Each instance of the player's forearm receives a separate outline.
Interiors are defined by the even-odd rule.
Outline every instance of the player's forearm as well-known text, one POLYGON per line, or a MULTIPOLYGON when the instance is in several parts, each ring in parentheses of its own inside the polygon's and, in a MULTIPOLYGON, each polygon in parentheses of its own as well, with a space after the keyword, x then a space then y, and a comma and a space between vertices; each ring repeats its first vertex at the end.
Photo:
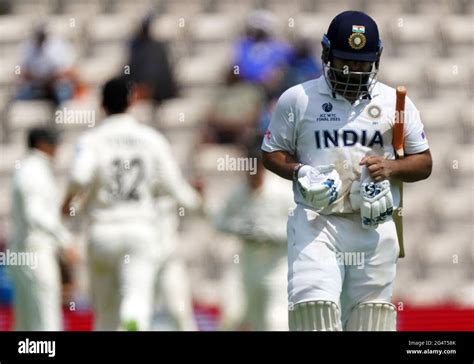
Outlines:
POLYGON ((299 162, 292 155, 287 152, 281 151, 277 151, 269 153, 262 151, 263 166, 269 170, 283 178, 288 180, 292 180, 293 176, 293 172, 295 167, 299 162))
POLYGON ((407 155, 402 159, 392 161, 393 163, 391 178, 399 180, 403 182, 414 182, 428 178, 430 176, 432 169, 432 159, 429 150, 422 153, 411 155, 407 155))
POLYGON ((74 197, 74 195, 72 194, 68 194, 65 198, 62 204, 61 208, 61 212, 63 216, 65 216, 69 217, 70 215, 70 213, 71 203, 74 197))

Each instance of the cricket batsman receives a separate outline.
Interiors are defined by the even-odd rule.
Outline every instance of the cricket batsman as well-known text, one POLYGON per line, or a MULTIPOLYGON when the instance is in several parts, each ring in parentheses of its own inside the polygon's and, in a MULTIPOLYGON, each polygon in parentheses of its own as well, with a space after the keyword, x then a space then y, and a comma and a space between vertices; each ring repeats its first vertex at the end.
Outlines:
POLYGON ((293 181, 294 198, 297 206, 287 223, 288 245, 288 289, 290 330, 373 331, 396 331, 396 309, 391 300, 399 250, 395 225, 391 214, 400 205, 400 193, 398 185, 402 182, 414 182, 428 178, 432 168, 432 158, 419 114, 412 101, 407 97, 404 117, 403 142, 404 159, 396 159, 392 141, 395 116, 396 90, 376 80, 382 49, 377 24, 369 15, 356 11, 346 11, 334 17, 322 41, 323 76, 295 86, 282 93, 262 144, 264 167, 284 178, 293 181), (357 264, 346 257, 360 257, 357 264))

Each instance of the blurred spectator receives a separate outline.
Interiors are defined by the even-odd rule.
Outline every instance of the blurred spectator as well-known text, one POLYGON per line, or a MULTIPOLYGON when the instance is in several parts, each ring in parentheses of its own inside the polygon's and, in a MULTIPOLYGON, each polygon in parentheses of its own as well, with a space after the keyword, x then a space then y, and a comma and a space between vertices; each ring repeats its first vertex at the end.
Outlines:
POLYGON ((318 78, 321 74, 321 67, 313 55, 312 48, 309 40, 305 39, 299 39, 293 44, 294 52, 291 58, 283 79, 281 85, 281 93, 293 86, 307 81, 313 79, 318 78))
POLYGON ((276 106, 278 99, 279 98, 275 97, 270 100, 262 110, 262 112, 259 118, 257 125, 256 134, 261 137, 263 138, 263 137, 267 131, 268 127, 270 123, 272 114, 276 106))
POLYGON ((270 13, 260 10, 251 13, 247 18, 246 33, 244 37, 238 40, 234 46, 234 65, 238 66, 241 77, 246 80, 264 85, 267 92, 271 95, 279 91, 277 89, 283 76, 283 71, 288 65, 293 56, 293 52, 290 46, 284 42, 276 39, 273 36, 275 21, 273 17, 270 13))
POLYGON ((173 98, 177 96, 177 87, 169 60, 167 47, 165 43, 154 39, 150 33, 150 27, 154 17, 150 15, 143 20, 137 32, 131 41, 129 51, 130 79, 137 84, 138 97, 142 99, 152 99, 159 103, 167 99, 173 98))
POLYGON ((23 52, 21 60, 21 74, 22 78, 20 88, 16 98, 21 100, 44 99, 48 99, 58 105, 74 96, 75 86, 75 78, 72 68, 75 58, 74 52, 71 45, 60 39, 50 37, 45 24, 40 24, 35 30, 32 39, 26 42, 23 48, 23 52))
POLYGON ((239 260, 240 280, 233 290, 243 290, 246 300, 243 317, 229 317, 227 307, 232 305, 233 297, 225 297, 223 304, 223 314, 222 324, 225 329, 232 329, 241 328, 251 330, 275 330, 284 331, 288 330, 287 295, 286 291, 287 253, 286 220, 294 204, 289 181, 284 180, 274 174, 266 172, 261 160, 260 144, 256 144, 249 149, 248 158, 255 158, 257 162, 256 173, 248 176, 247 181, 230 194, 230 199, 223 204, 224 208, 218 214, 215 221, 216 227, 220 230, 240 237, 242 241, 242 249, 239 260))
POLYGON ((291 58, 287 68, 284 71, 284 75, 278 87, 275 95, 273 95, 262 110, 257 125, 257 135, 263 137, 269 125, 272 113, 275 107, 279 97, 284 91, 293 86, 312 79, 318 78, 321 74, 321 68, 319 64, 314 58, 309 40, 303 39, 298 39, 294 45, 294 53, 291 58))
POLYGON ((239 75, 234 73, 233 70, 229 70, 226 76, 226 85, 217 90, 214 103, 208 117, 208 129, 205 136, 205 142, 228 143, 245 143, 248 136, 253 134, 264 100, 264 94, 260 87, 242 80, 239 75))

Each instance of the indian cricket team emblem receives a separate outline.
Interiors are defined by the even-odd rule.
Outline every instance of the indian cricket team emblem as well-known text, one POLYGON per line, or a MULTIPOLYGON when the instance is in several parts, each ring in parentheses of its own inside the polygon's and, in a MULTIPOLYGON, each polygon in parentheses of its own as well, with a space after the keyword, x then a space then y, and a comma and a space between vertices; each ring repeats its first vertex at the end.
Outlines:
POLYGON ((375 105, 370 105, 372 106, 368 107, 367 112, 370 117, 374 118, 374 119, 379 117, 381 114, 381 109, 379 106, 375 105))
POLYGON ((364 34, 362 33, 352 33, 348 39, 348 40, 350 47, 356 50, 360 50, 361 49, 365 46, 366 42, 366 38, 364 34))

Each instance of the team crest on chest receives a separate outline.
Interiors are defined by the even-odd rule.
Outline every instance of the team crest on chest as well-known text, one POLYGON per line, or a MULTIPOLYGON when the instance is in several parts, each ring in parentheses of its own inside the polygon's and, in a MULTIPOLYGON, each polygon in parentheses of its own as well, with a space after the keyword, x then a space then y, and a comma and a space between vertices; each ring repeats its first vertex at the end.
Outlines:
POLYGON ((376 119, 380 117, 382 112, 381 108, 377 105, 371 105, 367 108, 367 112, 368 116, 374 119, 376 119))

